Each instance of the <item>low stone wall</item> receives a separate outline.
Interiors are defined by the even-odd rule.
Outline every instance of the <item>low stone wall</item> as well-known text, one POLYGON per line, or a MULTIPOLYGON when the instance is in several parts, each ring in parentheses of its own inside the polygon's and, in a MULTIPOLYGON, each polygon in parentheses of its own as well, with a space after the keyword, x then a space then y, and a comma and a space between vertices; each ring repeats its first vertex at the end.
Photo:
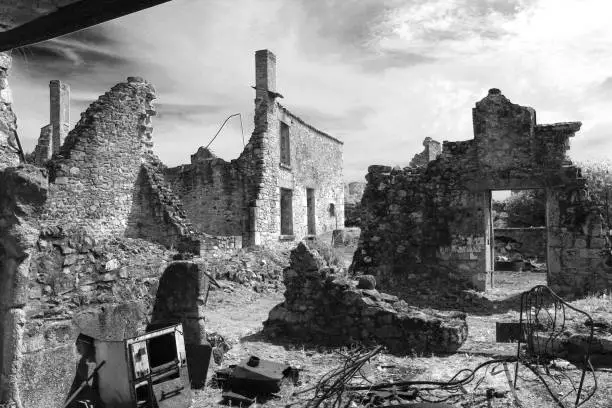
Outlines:
POLYGON ((284 282, 286 286, 285 301, 272 309, 267 320, 264 324, 264 330, 271 335, 283 334, 333 345, 348 344, 355 342, 384 344, 392 353, 405 354, 416 352, 431 352, 444 353, 456 351, 467 338, 467 325, 464 313, 458 312, 439 313, 427 312, 409 306, 403 301, 394 296, 379 292, 375 289, 358 289, 356 282, 342 276, 333 268, 327 267, 324 260, 314 251, 310 251, 303 242, 291 253, 290 266, 284 270, 284 282))

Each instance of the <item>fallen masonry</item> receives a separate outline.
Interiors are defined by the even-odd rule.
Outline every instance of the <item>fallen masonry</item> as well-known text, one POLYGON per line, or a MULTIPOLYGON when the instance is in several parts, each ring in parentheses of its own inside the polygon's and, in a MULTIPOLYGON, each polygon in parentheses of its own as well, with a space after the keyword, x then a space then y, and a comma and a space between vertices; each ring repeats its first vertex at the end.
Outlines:
POLYGON ((375 289, 358 289, 356 282, 345 277, 335 269, 328 267, 318 253, 309 249, 304 243, 300 243, 291 253, 289 267, 284 270, 285 300, 270 311, 268 320, 264 324, 264 331, 273 336, 283 334, 309 341, 315 341, 330 345, 342 345, 357 342, 366 344, 375 343, 385 345, 391 353, 402 354, 427 352, 448 353, 456 351, 465 341, 468 331, 465 314, 461 312, 431 312, 411 307, 404 301, 394 296, 379 292, 375 289))

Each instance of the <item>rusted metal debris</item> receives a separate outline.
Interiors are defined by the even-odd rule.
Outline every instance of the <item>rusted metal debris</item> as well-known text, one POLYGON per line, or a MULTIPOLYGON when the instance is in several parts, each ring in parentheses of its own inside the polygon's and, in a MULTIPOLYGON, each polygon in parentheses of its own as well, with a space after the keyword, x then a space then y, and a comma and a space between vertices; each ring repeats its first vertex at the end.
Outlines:
POLYGON ((216 371, 215 376, 216 385, 224 389, 222 395, 225 400, 237 403, 252 403, 256 400, 261 401, 273 397, 275 393, 279 392, 283 381, 287 380, 297 385, 298 380, 298 370, 286 364, 278 363, 273 361, 262 359, 256 356, 251 356, 237 365, 232 365, 227 368, 216 371))

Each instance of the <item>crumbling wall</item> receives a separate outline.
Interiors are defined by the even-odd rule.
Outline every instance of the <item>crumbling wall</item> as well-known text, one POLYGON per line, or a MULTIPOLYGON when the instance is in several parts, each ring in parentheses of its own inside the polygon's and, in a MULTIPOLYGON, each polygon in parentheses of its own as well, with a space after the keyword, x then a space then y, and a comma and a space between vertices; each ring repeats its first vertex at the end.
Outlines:
POLYGON ((419 167, 426 166, 429 162, 434 160, 441 154, 442 150, 441 144, 429 137, 426 137, 424 141, 423 140, 424 151, 420 153, 415 155, 409 164, 410 167, 419 167))
POLYGON ((8 76, 12 61, 10 53, 4 52, 0 52, 0 169, 18 165, 20 161, 19 159, 18 150, 16 139, 17 130, 16 117, 12 110, 12 96, 8 81, 8 76))
POLYGON ((200 148, 196 154, 192 155, 190 164, 167 169, 165 173, 166 178, 180 198, 188 218, 198 230, 212 235, 227 236, 237 236, 241 239, 246 226, 245 193, 245 176, 240 170, 235 160, 229 163, 213 155, 208 149, 200 148))
MULTIPOLYGON (((425 285, 428 280, 422 276, 437 268, 462 279, 476 288, 484 289, 488 271, 492 270, 490 216, 491 190, 542 188, 547 190, 548 250, 549 286, 561 293, 583 293, 608 287, 612 284, 608 262, 610 245, 606 238, 599 211, 590 200, 587 187, 578 169, 567 159, 568 140, 580 127, 580 123, 564 123, 549 125, 536 125, 534 109, 513 104, 495 88, 473 109, 475 139, 458 142, 444 142, 442 154, 426 166, 393 169, 387 166, 370 166, 366 178, 368 182, 363 199, 362 237, 352 265, 353 271, 377 275, 383 283, 390 284, 420 276, 425 285)), ((411 282, 418 285, 419 278, 411 282)))
POLYGON ((464 312, 433 313, 410 307, 396 297, 378 291, 372 287, 361 289, 357 288, 354 282, 335 274, 335 270, 326 266, 324 260, 315 252, 311 251, 301 242, 296 249, 292 251, 290 266, 284 270, 284 280, 286 288, 285 301, 272 309, 263 327, 266 332, 277 335, 287 335, 324 344, 349 344, 356 341, 383 344, 392 352, 402 354, 417 352, 455 352, 467 338, 467 326, 464 312))
POLYGON ((58 223, 68 230, 85 230, 90 236, 98 238, 124 234, 128 226, 128 219, 133 209, 133 191, 138 188, 137 181, 143 164, 151 153, 152 148, 150 118, 155 113, 152 102, 155 97, 155 89, 143 79, 131 77, 128 82, 118 84, 92 104, 82 116, 75 128, 70 132, 58 156, 51 163, 51 182, 48 202, 43 217, 43 223, 49 227, 58 223))

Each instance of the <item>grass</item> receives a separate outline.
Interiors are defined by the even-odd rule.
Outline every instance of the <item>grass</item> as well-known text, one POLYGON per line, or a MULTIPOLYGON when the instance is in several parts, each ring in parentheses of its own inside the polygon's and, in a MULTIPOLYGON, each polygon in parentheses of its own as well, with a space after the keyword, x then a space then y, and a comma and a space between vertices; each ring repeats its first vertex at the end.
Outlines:
MULTIPOLYGON (((302 407, 312 392, 297 396, 293 394, 312 386, 325 374, 343 362, 340 350, 275 339, 268 339, 260 334, 261 324, 267 317, 269 310, 283 299, 282 294, 276 293, 249 295, 246 289, 236 286, 235 292, 229 295, 221 291, 212 292, 207 307, 207 330, 218 332, 228 338, 233 346, 222 366, 236 363, 251 355, 303 368, 300 374, 301 383, 297 386, 285 384, 276 398, 262 403, 258 406, 268 408, 280 408, 303 400, 291 407, 302 407)), ((545 283, 545 274, 527 272, 498 274, 494 289, 485 295, 495 305, 510 305, 488 313, 468 314, 467 318, 469 329, 468 339, 457 353, 447 356, 435 356, 428 354, 410 354, 404 357, 383 353, 376 356, 362 368, 363 374, 371 382, 410 380, 449 380, 461 369, 474 367, 497 356, 513 356, 516 352, 516 343, 495 343, 495 321, 518 318, 518 308, 517 295, 537 284, 545 283)), ((514 407, 505 373, 501 366, 496 370, 479 371, 476 379, 465 387, 466 392, 452 407, 480 407, 505 408, 514 407), (487 401, 485 395, 487 387, 507 392, 506 397, 487 401)), ((546 408, 556 406, 544 387, 539 383, 535 375, 524 367, 520 369, 517 394, 523 408, 546 408)), ((595 318, 605 318, 612 323, 612 292, 589 296, 569 303, 574 306, 584 310, 595 318)), ((584 408, 608 408, 612 406, 612 370, 602 369, 597 371, 599 390, 593 399, 585 404, 584 408)), ((206 388, 194 392, 193 408, 221 406, 221 390, 206 388)), ((331 259, 343 258, 345 265, 350 259, 351 250, 345 248, 333 248, 329 245, 315 244, 331 259)), ((562 372, 574 380, 579 379, 580 371, 574 367, 562 372)), ((557 393, 566 393, 562 382, 561 386, 552 385, 557 393)), ((514 364, 509 364, 509 370, 513 379, 514 373, 514 364)), ((209 374, 217 369, 212 362, 209 374)), ((592 381, 588 378, 585 387, 591 387, 592 381)), ((583 319, 575 322, 583 324, 583 319)))

